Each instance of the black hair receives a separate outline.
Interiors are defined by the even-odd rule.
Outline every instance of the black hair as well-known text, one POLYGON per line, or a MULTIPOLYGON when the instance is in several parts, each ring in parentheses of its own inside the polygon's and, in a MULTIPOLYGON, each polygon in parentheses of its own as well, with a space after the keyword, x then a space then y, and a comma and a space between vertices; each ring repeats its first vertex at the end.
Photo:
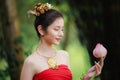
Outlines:
POLYGON ((63 15, 58 11, 53 9, 51 9, 45 12, 46 13, 39 15, 41 16, 36 16, 35 23, 34 24, 38 37, 40 38, 41 35, 40 34, 38 31, 37 27, 40 25, 41 25, 43 30, 46 31, 49 25, 51 25, 57 18, 62 17, 63 19, 63 15))

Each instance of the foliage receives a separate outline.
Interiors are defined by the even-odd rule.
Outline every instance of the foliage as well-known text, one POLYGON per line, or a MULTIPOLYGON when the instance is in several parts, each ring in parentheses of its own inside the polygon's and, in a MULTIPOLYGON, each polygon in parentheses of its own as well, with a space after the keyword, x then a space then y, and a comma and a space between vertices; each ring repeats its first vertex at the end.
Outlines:
POLYGON ((10 80, 10 77, 8 71, 8 65, 4 59, 0 59, 0 80, 10 80))

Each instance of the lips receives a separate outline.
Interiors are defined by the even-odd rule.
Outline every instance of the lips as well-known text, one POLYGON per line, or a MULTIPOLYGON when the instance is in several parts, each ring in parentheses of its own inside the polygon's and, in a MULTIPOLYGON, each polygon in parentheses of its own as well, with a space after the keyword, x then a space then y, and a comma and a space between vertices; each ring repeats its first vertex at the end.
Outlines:
POLYGON ((56 38, 56 39, 59 43, 61 40, 61 38, 56 38))

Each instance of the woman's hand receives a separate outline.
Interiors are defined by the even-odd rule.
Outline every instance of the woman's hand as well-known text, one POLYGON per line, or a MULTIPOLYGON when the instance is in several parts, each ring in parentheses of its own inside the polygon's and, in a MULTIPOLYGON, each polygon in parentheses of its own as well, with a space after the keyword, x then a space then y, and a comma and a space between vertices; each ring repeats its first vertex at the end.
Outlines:
POLYGON ((100 61, 94 63, 96 64, 90 68, 87 73, 88 74, 85 74, 81 80, 89 80, 100 75, 104 64, 104 61, 105 57, 103 58, 101 58, 100 61))

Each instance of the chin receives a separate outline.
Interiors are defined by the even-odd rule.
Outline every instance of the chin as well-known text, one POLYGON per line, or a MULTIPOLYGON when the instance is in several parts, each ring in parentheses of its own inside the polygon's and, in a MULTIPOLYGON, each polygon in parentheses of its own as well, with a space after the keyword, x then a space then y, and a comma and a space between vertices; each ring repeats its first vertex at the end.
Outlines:
POLYGON ((57 42, 53 44, 58 45, 61 43, 57 42))

